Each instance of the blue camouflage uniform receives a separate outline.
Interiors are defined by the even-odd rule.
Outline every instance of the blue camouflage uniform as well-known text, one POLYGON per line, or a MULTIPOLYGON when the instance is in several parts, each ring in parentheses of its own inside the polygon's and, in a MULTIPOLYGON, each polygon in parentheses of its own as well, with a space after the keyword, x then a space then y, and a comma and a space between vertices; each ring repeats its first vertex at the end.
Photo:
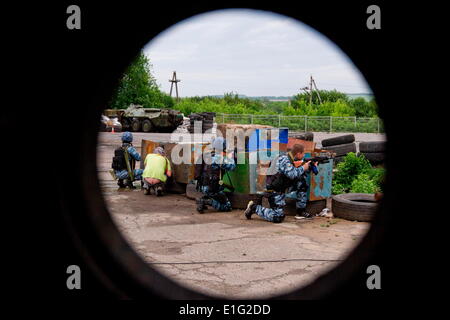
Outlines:
MULTIPOLYGON (((134 160, 138 161, 142 160, 140 155, 133 146, 129 146, 127 149, 128 153, 134 160)), ((125 169, 118 171, 116 169, 115 173, 118 179, 128 179, 129 177, 128 171, 125 169)), ((134 181, 143 179, 142 178, 143 169, 134 169, 133 171, 134 177, 134 181)))
MULTIPOLYGON (((276 164, 276 170, 291 180, 293 184, 290 191, 296 191, 296 209, 305 208, 307 201, 307 190, 306 175, 309 171, 305 171, 302 166, 296 168, 291 161, 287 154, 283 154, 278 157, 276 164)), ((268 199, 269 200, 270 208, 266 208, 261 205, 257 205, 255 209, 255 213, 262 218, 271 222, 281 222, 284 218, 284 211, 283 209, 286 204, 285 199, 286 194, 283 192, 278 192, 272 191, 268 199)))
MULTIPOLYGON (((217 192, 212 192, 210 186, 206 185, 201 185, 201 192, 205 195, 202 197, 211 199, 211 203, 212 207, 219 211, 231 211, 232 208, 231 203, 227 197, 224 191, 224 186, 220 185, 216 187, 217 192)), ((218 169, 219 167, 224 171, 232 171, 237 167, 233 158, 225 157, 219 154, 214 154, 211 158, 211 165, 213 169, 218 169)))
MULTIPOLYGON (((133 137, 131 133, 129 132, 124 132, 121 138, 122 142, 123 142, 122 147, 127 147, 128 154, 136 161, 140 161, 141 160, 141 156, 131 144, 133 137)), ((118 179, 120 180, 129 179, 129 174, 127 169, 122 169, 124 170, 115 170, 115 174, 118 179)), ((141 169, 134 169, 133 172, 134 177, 134 181, 138 180, 142 180, 142 176, 143 170, 141 169)))

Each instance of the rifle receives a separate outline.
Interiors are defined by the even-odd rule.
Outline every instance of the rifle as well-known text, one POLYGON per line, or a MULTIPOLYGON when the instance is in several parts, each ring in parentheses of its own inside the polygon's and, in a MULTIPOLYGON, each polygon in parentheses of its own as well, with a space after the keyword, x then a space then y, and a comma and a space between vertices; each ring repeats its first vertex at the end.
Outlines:
POLYGON ((125 147, 124 150, 124 155, 126 163, 128 173, 131 181, 134 181, 134 176, 133 171, 130 165, 129 157, 127 147, 125 147))
POLYGON ((310 158, 305 158, 304 161, 306 162, 310 161, 314 163, 314 162, 318 162, 318 164, 327 163, 328 163, 331 158, 327 156, 318 156, 310 158))
MULTIPOLYGON (((303 161, 303 163, 307 163, 307 162, 311 161, 310 166, 310 167, 314 174, 318 175, 318 171, 317 167, 312 164, 316 162, 319 164, 326 163, 328 163, 331 158, 327 156, 317 156, 315 157, 309 158, 305 158, 303 161)), ((299 167, 301 165, 296 165, 294 164, 295 167, 299 167)), ((299 159, 294 159, 294 161, 297 161, 301 159, 299 159)))

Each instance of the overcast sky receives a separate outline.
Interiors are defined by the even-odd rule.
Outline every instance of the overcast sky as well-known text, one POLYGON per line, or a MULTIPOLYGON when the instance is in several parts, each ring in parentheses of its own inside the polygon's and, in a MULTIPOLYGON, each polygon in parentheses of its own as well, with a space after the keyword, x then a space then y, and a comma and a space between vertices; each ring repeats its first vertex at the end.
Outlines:
POLYGON ((290 96, 298 93, 300 88, 308 85, 310 75, 312 75, 319 89, 335 89, 348 93, 371 93, 370 88, 362 75, 344 53, 327 38, 311 28, 293 19, 268 12, 249 10, 222 10, 195 16, 179 23, 164 31, 146 45, 144 52, 150 59, 153 66, 153 73, 162 91, 169 92, 170 86, 169 80, 174 70, 181 81, 178 85, 180 97, 188 96, 219 95, 228 92, 233 92, 250 96, 290 96))

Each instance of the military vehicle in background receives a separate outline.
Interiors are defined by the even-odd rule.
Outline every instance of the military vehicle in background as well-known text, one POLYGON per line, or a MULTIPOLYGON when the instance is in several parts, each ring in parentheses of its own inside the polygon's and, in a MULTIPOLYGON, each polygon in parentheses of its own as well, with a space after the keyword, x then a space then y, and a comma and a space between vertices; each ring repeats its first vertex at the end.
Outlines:
POLYGON ((173 132, 179 125, 183 123, 184 116, 180 111, 171 109, 145 108, 140 105, 135 105, 131 104, 127 109, 105 109, 103 114, 110 118, 117 118, 122 126, 122 131, 145 132, 173 132))

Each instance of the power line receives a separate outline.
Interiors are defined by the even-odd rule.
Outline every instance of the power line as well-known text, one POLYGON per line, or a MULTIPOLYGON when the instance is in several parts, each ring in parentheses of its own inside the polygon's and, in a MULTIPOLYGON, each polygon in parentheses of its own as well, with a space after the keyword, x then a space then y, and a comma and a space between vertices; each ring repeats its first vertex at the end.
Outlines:
POLYGON ((331 83, 323 82, 319 82, 323 85, 332 85, 337 86, 352 87, 363 89, 368 89, 361 86, 347 85, 341 84, 331 83))

